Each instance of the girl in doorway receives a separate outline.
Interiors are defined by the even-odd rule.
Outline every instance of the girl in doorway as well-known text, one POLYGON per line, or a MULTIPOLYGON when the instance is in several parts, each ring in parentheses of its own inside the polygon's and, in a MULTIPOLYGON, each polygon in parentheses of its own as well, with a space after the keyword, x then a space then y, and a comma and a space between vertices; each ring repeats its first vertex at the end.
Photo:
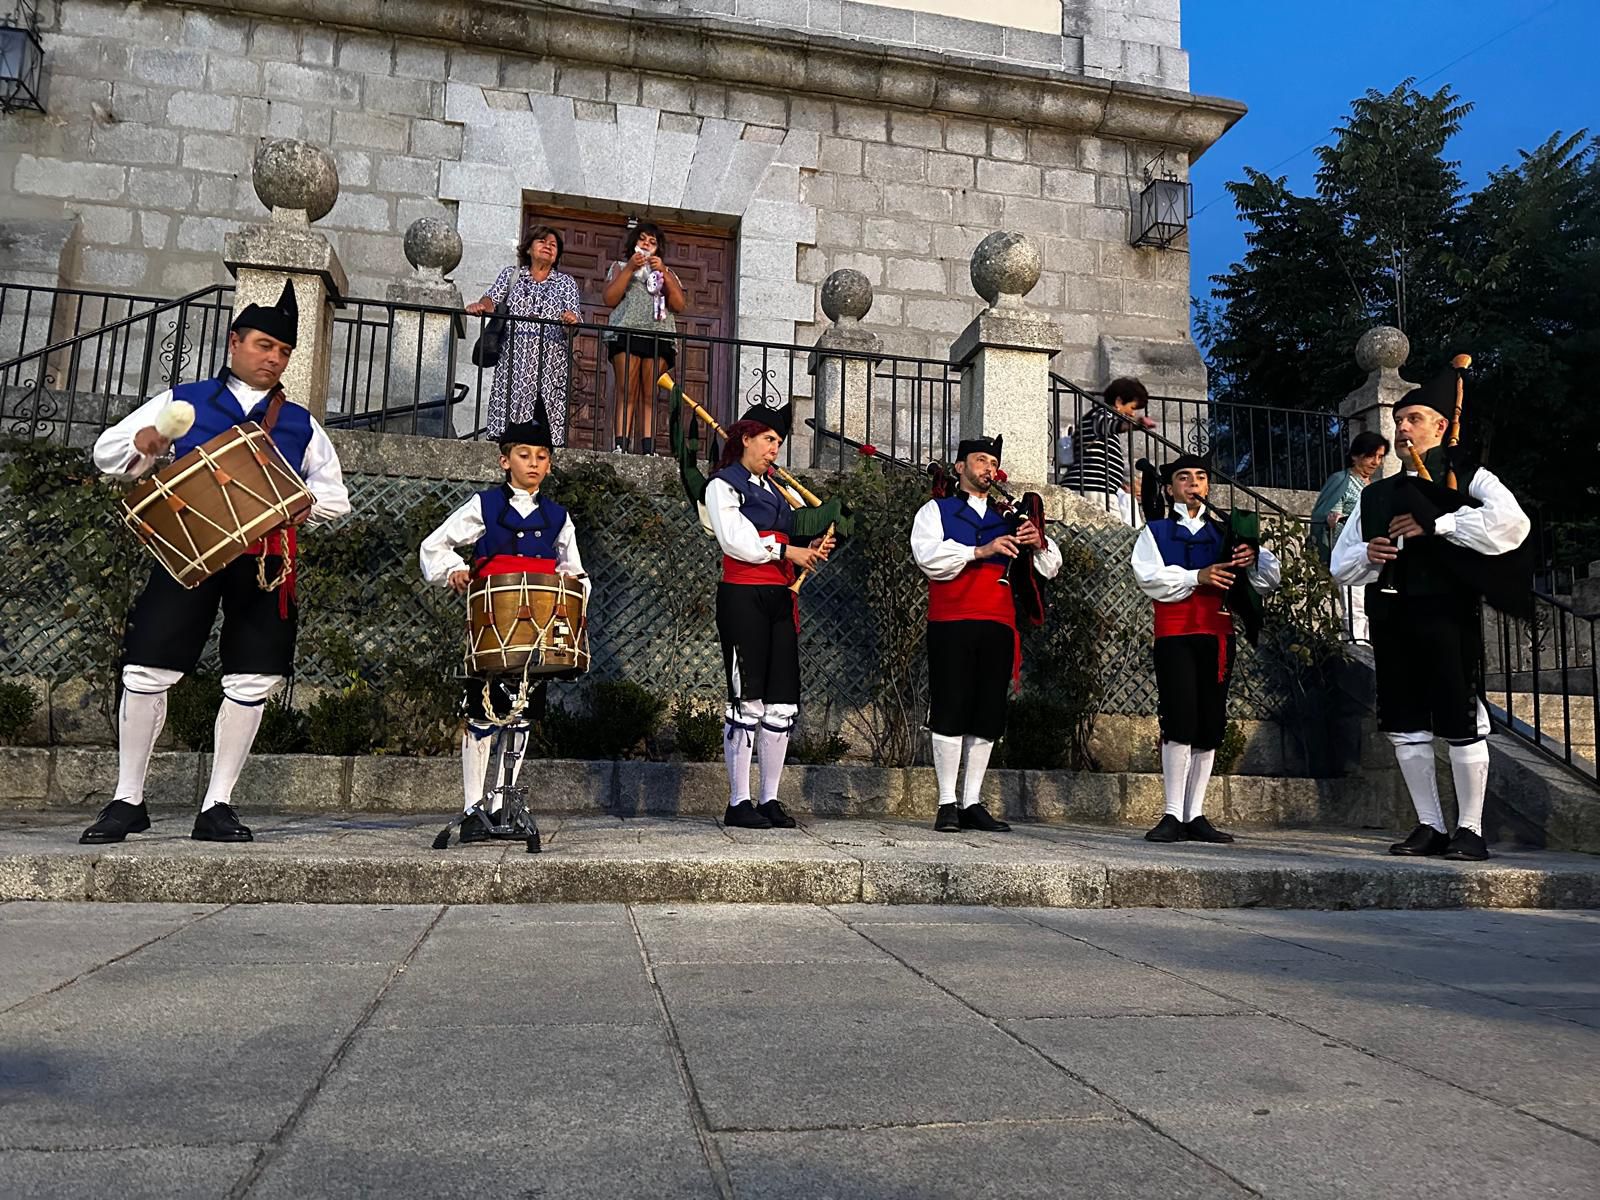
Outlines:
POLYGON ((631 448, 630 440, 637 432, 639 454, 653 454, 656 381, 662 372, 674 368, 677 354, 671 337, 677 329, 673 314, 684 310, 686 300, 680 280, 662 261, 667 248, 662 232, 654 224, 640 223, 630 230, 624 243, 624 261, 613 262, 607 272, 602 301, 611 309, 605 341, 614 372, 616 450, 625 452, 631 448))

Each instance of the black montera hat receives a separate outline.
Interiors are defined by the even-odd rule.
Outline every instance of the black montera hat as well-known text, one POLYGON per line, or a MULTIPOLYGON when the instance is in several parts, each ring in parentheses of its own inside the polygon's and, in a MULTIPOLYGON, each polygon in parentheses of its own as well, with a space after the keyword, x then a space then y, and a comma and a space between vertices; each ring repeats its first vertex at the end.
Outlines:
POLYGON ((741 416, 739 420, 754 422, 774 431, 781 437, 786 439, 789 435, 792 418, 791 405, 785 404, 780 407, 758 403, 753 405, 741 416))
POLYGON ((1201 456, 1189 453, 1185 453, 1160 467, 1160 477, 1163 484, 1170 484, 1178 471, 1188 469, 1204 470, 1209 475, 1211 468, 1208 460, 1201 456))
POLYGON ((990 455, 998 462, 1002 457, 1003 435, 998 435, 992 438, 981 436, 975 438, 960 440, 955 461, 963 461, 970 453, 982 453, 990 455))
POLYGON ((237 316, 230 327, 231 332, 240 333, 250 329, 258 330, 292 347, 296 346, 299 312, 292 281, 286 281, 280 298, 274 306, 268 307, 256 304, 247 305, 237 316))
POLYGON ((1393 415, 1397 417, 1403 409, 1415 406, 1423 406, 1450 420, 1454 412, 1458 371, 1452 366, 1447 366, 1427 382, 1401 397, 1393 406, 1393 415))
POLYGON ((497 445, 502 446, 528 445, 554 449, 550 427, 544 422, 536 420, 509 423, 496 439, 497 445))

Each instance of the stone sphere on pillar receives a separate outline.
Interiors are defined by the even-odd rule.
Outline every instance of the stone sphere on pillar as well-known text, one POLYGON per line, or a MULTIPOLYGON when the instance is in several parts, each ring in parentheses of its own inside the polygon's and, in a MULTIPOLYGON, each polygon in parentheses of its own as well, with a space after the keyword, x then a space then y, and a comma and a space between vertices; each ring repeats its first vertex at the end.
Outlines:
POLYGON ((859 322, 870 311, 874 298, 871 282, 862 272, 851 269, 841 269, 830 274, 821 285, 820 299, 823 312, 832 322, 859 322))
POLYGON ((1359 366, 1369 373, 1379 370, 1396 370, 1405 363, 1409 355, 1410 346, 1408 338, 1400 329, 1389 326, 1377 326, 1365 332, 1359 339, 1355 348, 1355 357, 1359 366))
POLYGON ((457 231, 446 221, 435 217, 422 217, 413 222, 406 231, 404 238, 404 252, 409 262, 425 279, 441 280, 460 263, 463 252, 463 242, 457 231))
POLYGON ((307 222, 316 222, 333 208, 339 194, 339 177, 334 159, 326 150, 304 141, 284 138, 263 140, 255 155, 253 166, 253 182, 256 193, 261 202, 276 214, 304 214, 307 222))
POLYGON ((1038 247, 1023 234, 1000 230, 985 237, 975 249, 971 257, 970 274, 974 290, 994 309, 1021 308, 1022 298, 1038 283, 1043 263, 1038 247))

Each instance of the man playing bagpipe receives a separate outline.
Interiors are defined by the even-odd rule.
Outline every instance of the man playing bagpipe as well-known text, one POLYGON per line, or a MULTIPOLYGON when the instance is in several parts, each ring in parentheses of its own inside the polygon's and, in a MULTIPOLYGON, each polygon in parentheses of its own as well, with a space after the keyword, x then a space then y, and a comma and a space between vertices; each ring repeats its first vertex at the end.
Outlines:
MULTIPOLYGON (((500 436, 499 451, 505 482, 472 496, 421 542, 419 554, 424 579, 465 595, 472 579, 501 574, 538 573, 577 577, 587 597, 590 587, 579 553, 574 523, 564 507, 539 492, 553 465, 553 440, 549 426, 537 420, 509 424, 500 436), (454 549, 473 546, 470 566, 454 549)), ((517 786, 532 722, 545 713, 548 680, 542 677, 523 695, 516 674, 468 675, 462 709, 467 721, 462 737, 463 809, 459 838, 462 845, 519 833, 503 817, 505 790, 497 787, 489 795, 487 812, 481 806, 498 735, 501 755, 500 774, 508 788, 517 786)))
POLYGON ((1063 562, 1058 548, 1034 519, 1015 519, 991 498, 1000 468, 1002 437, 961 440, 955 465, 956 492, 929 500, 916 513, 911 536, 912 557, 929 580, 928 647, 930 694, 929 728, 939 794, 934 829, 947 833, 962 830, 1007 831, 1011 826, 991 815, 980 800, 983 779, 994 744, 1006 731, 1008 688, 1020 677, 1021 649, 1016 610, 1018 588, 1037 594, 1033 573, 1048 580, 1058 573, 1063 562), (1026 577, 1010 579, 1011 562, 1025 558, 1026 577), (956 784, 964 754, 967 768, 958 805, 956 784))
POLYGON ((1203 813, 1205 793, 1226 727, 1226 703, 1236 652, 1235 616, 1240 618, 1252 642, 1260 624, 1260 596, 1277 588, 1281 569, 1272 553, 1259 545, 1259 524, 1254 514, 1236 512, 1224 521, 1209 504, 1209 467, 1203 458, 1186 454, 1161 468, 1158 479, 1147 460, 1139 463, 1147 524, 1136 540, 1130 563, 1139 588, 1154 601, 1153 653, 1157 684, 1165 808, 1159 823, 1144 836, 1152 842, 1233 842, 1233 836, 1215 828, 1203 813))
POLYGON ((721 579, 717 587, 715 611, 727 682, 724 746, 730 793, 723 824, 748 829, 795 828, 796 822, 778 798, 780 780, 800 700, 798 587, 807 573, 826 561, 835 546, 834 528, 842 511, 837 501, 813 507, 792 494, 776 476, 797 483, 774 465, 790 428, 791 408, 755 404, 725 430, 664 376, 662 383, 672 388, 672 441, 688 495, 722 550, 721 579), (695 465, 697 438, 685 438, 679 411, 684 402, 724 440, 716 469, 707 483, 695 465), (750 783, 752 755, 760 765, 761 801, 754 802, 750 783))
MULTIPOLYGON (((232 793, 261 724, 264 704, 292 672, 298 613, 292 570, 284 570, 285 557, 292 562, 296 536, 293 527, 268 537, 189 589, 158 565, 130 610, 126 626, 118 714, 119 776, 114 797, 80 838, 81 843, 113 843, 151 827, 143 796, 149 761, 167 715, 167 691, 196 666, 221 609, 223 621, 220 645, 223 699, 216 720, 210 781, 191 835, 195 840, 245 842, 253 838, 231 807, 232 793)), ((303 406, 288 401, 278 383, 297 341, 298 309, 292 285, 288 282, 275 306, 248 305, 234 321, 228 337, 229 365, 218 378, 183 384, 151 399, 98 437, 92 454, 98 468, 109 475, 140 477, 170 450, 179 458, 245 421, 260 424, 314 498, 306 522, 320 523, 348 513, 350 505, 337 454, 322 427, 303 406)))
POLYGON ((1335 543, 1329 568, 1342 586, 1364 586, 1375 663, 1378 725, 1392 743, 1420 824, 1406 839, 1389 847, 1392 854, 1477 861, 1490 857, 1481 830, 1489 767, 1487 710, 1483 700, 1482 599, 1513 616, 1531 617, 1531 564, 1526 545, 1532 524, 1514 496, 1491 472, 1471 462, 1458 446, 1461 400, 1460 373, 1471 361, 1460 355, 1453 366, 1394 405, 1397 438, 1404 472, 1368 484, 1335 543), (1433 744, 1435 737, 1446 740, 1458 807, 1457 832, 1449 837, 1439 798, 1433 744))

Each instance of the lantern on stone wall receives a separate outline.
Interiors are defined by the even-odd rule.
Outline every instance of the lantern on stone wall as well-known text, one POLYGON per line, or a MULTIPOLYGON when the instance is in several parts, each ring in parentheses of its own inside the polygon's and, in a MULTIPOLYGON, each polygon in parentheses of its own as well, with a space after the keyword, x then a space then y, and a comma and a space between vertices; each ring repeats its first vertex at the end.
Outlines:
POLYGON ((17 0, 9 12, 0 16, 0 112, 7 113, 28 109, 43 113, 41 84, 43 60, 43 48, 38 31, 37 0, 17 0))
POLYGON ((1168 248, 1184 235, 1193 214, 1191 185, 1164 167, 1164 159, 1157 159, 1145 167, 1144 184, 1133 206, 1132 245, 1168 248), (1154 169, 1158 163, 1162 165, 1159 171, 1154 169))

